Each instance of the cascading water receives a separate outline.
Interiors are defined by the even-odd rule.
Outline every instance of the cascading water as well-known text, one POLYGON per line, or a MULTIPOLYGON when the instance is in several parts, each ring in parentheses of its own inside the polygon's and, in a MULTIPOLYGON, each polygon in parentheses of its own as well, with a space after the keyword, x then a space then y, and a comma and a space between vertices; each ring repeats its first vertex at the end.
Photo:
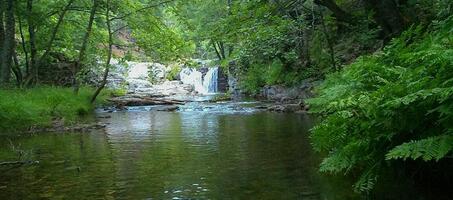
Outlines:
POLYGON ((215 68, 210 68, 205 77, 203 83, 204 88, 207 93, 216 93, 218 89, 217 90, 218 80, 218 67, 213 67, 215 68))
POLYGON ((195 88, 193 89, 199 93, 203 94, 207 93, 207 92, 203 86, 202 77, 202 73, 196 70, 197 69, 188 68, 184 68, 180 73, 180 77, 182 82, 185 84, 191 85, 195 88))
POLYGON ((192 68, 185 68, 180 72, 180 76, 181 80, 184 84, 192 85, 194 88, 194 90, 201 94, 205 94, 216 93, 217 91, 218 79, 217 81, 218 75, 218 67, 213 67, 215 68, 210 68, 203 80, 202 73, 192 68))

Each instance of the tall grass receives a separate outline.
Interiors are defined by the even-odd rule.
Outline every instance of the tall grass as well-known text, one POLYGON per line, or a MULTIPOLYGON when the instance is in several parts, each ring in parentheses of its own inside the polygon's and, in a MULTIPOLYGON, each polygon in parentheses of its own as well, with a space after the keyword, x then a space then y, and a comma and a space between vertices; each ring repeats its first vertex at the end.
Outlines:
MULTIPOLYGON (((93 89, 89 88, 82 88, 78 95, 74 94, 71 88, 51 87, 37 87, 30 89, 0 89, 0 133, 15 132, 27 129, 33 127, 46 127, 51 126, 53 119, 61 119, 67 124, 75 123, 89 114, 94 110, 94 106, 89 102, 90 98, 93 93, 93 89)), ((100 95, 96 103, 106 103, 106 96, 105 93, 100 95)))

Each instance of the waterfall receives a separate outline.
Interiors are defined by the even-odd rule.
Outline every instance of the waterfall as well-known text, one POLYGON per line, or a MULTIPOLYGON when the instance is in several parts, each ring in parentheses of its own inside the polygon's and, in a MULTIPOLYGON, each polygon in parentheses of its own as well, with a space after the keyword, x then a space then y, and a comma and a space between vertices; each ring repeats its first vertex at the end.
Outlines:
POLYGON ((204 94, 208 92, 206 91, 205 91, 202 80, 202 73, 192 68, 184 68, 180 73, 180 77, 181 81, 185 84, 191 85, 195 88, 193 89, 199 93, 204 94))
POLYGON ((205 77, 203 82, 203 86, 205 90, 208 93, 215 93, 219 90, 217 89, 218 81, 218 72, 219 68, 217 67, 213 67, 215 68, 210 68, 205 77))
POLYGON ((192 85, 194 88, 194 90, 201 94, 206 94, 215 93, 219 90, 217 90, 218 80, 217 81, 218 75, 218 67, 213 67, 215 68, 210 68, 203 80, 202 73, 192 68, 184 68, 180 73, 180 77, 181 81, 185 84, 192 85))

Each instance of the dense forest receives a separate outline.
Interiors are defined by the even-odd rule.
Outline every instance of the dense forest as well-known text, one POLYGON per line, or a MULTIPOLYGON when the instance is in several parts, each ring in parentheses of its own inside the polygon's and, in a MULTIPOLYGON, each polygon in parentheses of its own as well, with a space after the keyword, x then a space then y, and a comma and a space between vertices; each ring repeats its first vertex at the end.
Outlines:
MULTIPOLYGON (((306 82, 313 83, 312 98, 303 100, 316 122, 310 133, 310 141, 313 148, 322 158, 319 170, 325 174, 351 177, 354 191, 364 195, 372 195, 376 188, 384 187, 379 181, 397 176, 429 193, 451 196, 448 191, 453 185, 453 15, 453 1, 449 0, 59 0, 52 1, 36 0, 0 0, 0 131, 14 134, 26 130, 37 130, 41 127, 51 126, 58 119, 63 119, 66 124, 78 124, 97 107, 108 105, 108 97, 124 95, 124 91, 108 88, 107 81, 114 62, 145 61, 163 63, 171 68, 167 79, 176 80, 182 66, 196 66, 194 59, 212 60, 236 84, 236 92, 258 98, 264 86, 280 85, 288 88, 297 87, 306 82), (92 81, 92 71, 99 72, 99 80, 92 81)), ((231 91, 225 95, 234 95, 231 91)))

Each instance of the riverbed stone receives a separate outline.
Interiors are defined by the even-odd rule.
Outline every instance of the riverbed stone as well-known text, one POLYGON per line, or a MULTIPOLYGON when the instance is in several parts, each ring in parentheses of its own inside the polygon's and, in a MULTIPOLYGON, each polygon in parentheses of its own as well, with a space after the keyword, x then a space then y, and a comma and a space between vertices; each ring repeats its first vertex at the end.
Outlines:
POLYGON ((300 104, 281 104, 277 105, 271 106, 267 108, 268 111, 279 112, 285 112, 290 113, 297 112, 303 110, 304 110, 304 106, 300 104))
POLYGON ((155 109, 158 111, 171 112, 175 111, 179 109, 179 106, 165 106, 155 109))

